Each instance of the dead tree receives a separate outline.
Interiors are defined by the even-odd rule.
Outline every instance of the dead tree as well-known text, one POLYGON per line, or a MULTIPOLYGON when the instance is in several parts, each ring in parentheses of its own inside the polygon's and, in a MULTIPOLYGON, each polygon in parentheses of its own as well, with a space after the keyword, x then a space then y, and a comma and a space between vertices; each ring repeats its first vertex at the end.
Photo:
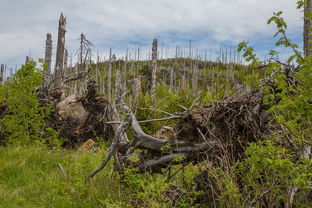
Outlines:
POLYGON ((97 51, 97 54, 96 66, 95 71, 96 69, 95 77, 96 82, 98 82, 99 76, 100 78, 99 67, 99 54, 97 51))
POLYGON ((4 64, 1 64, 0 71, 0 84, 3 84, 4 82, 4 64))
POLYGON ((65 49, 64 62, 64 71, 63 69, 64 73, 67 71, 68 65, 68 53, 67 49, 65 49))
POLYGON ((45 61, 46 65, 44 79, 44 86, 47 86, 48 82, 51 72, 51 68, 52 54, 52 36, 49 32, 47 35, 46 43, 45 56, 45 61))
POLYGON ((65 46, 65 42, 66 24, 66 19, 63 15, 63 13, 62 12, 59 20, 58 37, 57 51, 56 54, 55 74, 54 86, 56 87, 60 86, 62 82, 64 58, 65 46))
POLYGON ((111 83, 112 79, 111 81, 112 77, 112 49, 110 49, 109 60, 108 76, 107 85, 107 92, 108 100, 110 100, 111 96, 111 83))
POLYGON ((152 70, 151 87, 151 103, 154 104, 155 104, 156 94, 156 88, 157 72, 157 39, 155 39, 153 40, 152 49, 152 70))
POLYGON ((122 87, 121 92, 122 90, 121 95, 122 95, 121 98, 121 103, 123 103, 125 94, 126 94, 127 86, 127 82, 126 78, 127 76, 127 72, 128 56, 128 51, 127 51, 124 64, 122 70, 121 79, 122 87))
POLYGON ((192 93, 195 93, 197 89, 198 77, 198 66, 196 62, 193 67, 191 68, 193 68, 192 73, 192 93))
POLYGON ((83 33, 81 33, 80 37, 79 41, 80 40, 79 54, 80 64, 79 71, 80 73, 84 71, 83 69, 86 63, 88 56, 91 52, 91 47, 92 49, 93 45, 86 37, 83 33))
POLYGON ((132 104, 135 104, 138 98, 140 97, 141 93, 141 81, 140 77, 135 77, 134 79, 133 77, 132 90, 132 104))
POLYGON ((120 71, 121 70, 117 69, 115 75, 115 84, 114 99, 114 100, 117 105, 120 101, 121 95, 121 76, 120 71))
POLYGON ((27 65, 30 60, 29 56, 26 56, 25 61, 25 65, 27 65))
POLYGON ((174 83, 173 85, 174 81, 174 74, 173 67, 171 67, 170 70, 170 92, 173 92, 174 90, 174 83))
POLYGON ((311 17, 312 11, 312 2, 311 0, 307 0, 304 7, 304 31, 303 35, 304 45, 304 56, 307 57, 311 56, 312 54, 312 30, 311 32, 312 25, 312 21, 311 17))

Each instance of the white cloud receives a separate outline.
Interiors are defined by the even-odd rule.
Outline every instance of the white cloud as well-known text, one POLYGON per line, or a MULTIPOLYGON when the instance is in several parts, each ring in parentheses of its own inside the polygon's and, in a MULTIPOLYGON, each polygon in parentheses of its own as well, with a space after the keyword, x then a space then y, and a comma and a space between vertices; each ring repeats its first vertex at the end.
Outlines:
POLYGON ((52 1, 36 0, 0 0, 0 8, 2 21, 0 23, 0 62, 20 62, 31 48, 34 57, 43 57, 44 52, 45 34, 49 32, 52 33, 54 43, 56 43, 58 19, 61 10, 67 17, 68 22, 67 33, 67 46, 73 53, 79 48, 76 40, 81 32, 86 33, 88 38, 96 45, 97 49, 103 52, 107 52, 109 47, 126 50, 127 47, 134 47, 134 42, 150 43, 154 37, 160 38, 160 42, 165 42, 169 48, 173 48, 176 44, 187 45, 187 40, 193 39, 196 48, 216 48, 220 41, 235 44, 242 40, 256 40, 271 37, 275 27, 266 25, 266 19, 271 16, 274 11, 280 10, 284 11, 284 16, 289 26, 289 33, 296 34, 295 39, 302 35, 302 14, 296 8, 296 0, 290 0, 191 0, 95 0, 89 1, 75 0, 56 0, 52 1))

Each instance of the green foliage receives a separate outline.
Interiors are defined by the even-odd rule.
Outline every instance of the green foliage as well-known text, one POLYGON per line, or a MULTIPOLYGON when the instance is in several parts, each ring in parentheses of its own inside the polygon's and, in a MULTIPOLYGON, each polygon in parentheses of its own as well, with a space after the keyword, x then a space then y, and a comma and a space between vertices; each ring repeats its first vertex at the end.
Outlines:
MULTIPOLYGON (((242 194, 246 200, 255 198, 270 189, 267 199, 271 201, 269 203, 278 207, 281 201, 287 202, 289 195, 289 189, 292 187, 298 187, 303 195, 309 188, 309 182, 312 178, 312 160, 303 159, 298 163, 294 163, 295 154, 270 140, 267 141, 255 143, 251 143, 245 152, 247 158, 237 164, 236 172, 241 178, 243 184, 242 194)), ((261 200, 259 202, 261 205, 261 200)))
MULTIPOLYGON (((287 25, 284 19, 281 17, 282 13, 281 11, 277 12, 274 12, 272 17, 268 19, 267 23, 270 24, 273 22, 276 24, 277 31, 274 35, 274 37, 281 36, 278 40, 275 45, 278 46, 283 46, 292 48, 294 55, 290 56, 287 61, 289 63, 295 59, 295 57, 298 62, 302 61, 302 53, 298 50, 299 46, 296 44, 291 42, 291 41, 286 35, 287 25)), ((271 55, 273 54, 271 53, 270 53, 271 55)))
POLYGON ((43 84, 43 73, 42 68, 37 68, 35 62, 31 61, 27 65, 23 65, 21 69, 17 71, 6 85, 0 87, 0 102, 9 108, 9 114, 5 115, 0 121, 0 128, 4 133, 5 140, 7 143, 22 144, 29 144, 35 142, 47 142, 52 143, 56 141, 57 135, 55 131, 50 128, 46 128, 45 118, 50 114, 51 109, 40 105, 39 100, 35 91, 37 87, 43 84))
POLYGON ((199 169, 195 166, 189 163, 188 166, 180 165, 172 167, 173 172, 177 171, 177 173, 171 181, 167 180, 167 176, 159 174, 155 174, 151 175, 147 173, 139 174, 137 169, 129 168, 124 171, 124 180, 127 184, 126 191, 132 194, 132 204, 137 204, 137 206, 142 207, 158 208, 161 207, 173 207, 182 208, 191 207, 193 208, 200 207, 200 205, 195 203, 194 202, 200 193, 191 189, 194 184, 194 179, 199 172, 199 169), (180 196, 178 201, 173 200, 169 193, 179 194, 180 196))
POLYGON ((254 65, 258 65, 259 63, 259 59, 254 51, 254 48, 250 47, 247 47, 248 43, 249 42, 242 41, 244 42, 239 43, 238 48, 238 52, 244 51, 243 56, 247 62, 251 62, 253 66, 254 65))
MULTIPOLYGON (((297 70, 293 67, 292 71, 278 60, 278 52, 270 50, 269 54, 271 58, 263 70, 267 73, 274 73, 274 87, 265 86, 263 89, 264 97, 264 104, 270 107, 268 111, 273 115, 274 121, 283 129, 283 134, 278 134, 273 138, 268 138, 266 141, 253 143, 245 150, 246 159, 238 163, 236 173, 240 178, 244 185, 241 193, 244 200, 253 199, 267 192, 266 200, 273 206, 278 207, 281 202, 287 203, 289 199, 289 192, 291 187, 297 187, 299 191, 295 203, 299 207, 309 207, 312 205, 305 202, 306 192, 311 189, 309 184, 312 179, 311 169, 312 167, 312 160, 305 158, 292 148, 287 148, 277 144, 277 142, 282 143, 290 139, 298 149, 304 149, 307 145, 311 145, 312 136, 312 111, 311 104, 307 101, 311 99, 312 81, 312 57, 303 58, 297 44, 292 43, 286 34, 287 24, 281 16, 283 12, 277 12, 268 20, 267 24, 276 23, 277 31, 273 37, 279 36, 275 46, 291 47, 293 54, 288 59, 286 64, 296 60, 297 70)), ((259 64, 264 63, 257 60, 253 49, 247 46, 246 41, 240 44, 239 50, 244 50, 247 61, 251 60, 255 63, 259 64)), ((307 1, 298 1, 298 8, 302 8, 307 1)), ((261 200, 259 200, 259 206, 265 206, 261 200)))

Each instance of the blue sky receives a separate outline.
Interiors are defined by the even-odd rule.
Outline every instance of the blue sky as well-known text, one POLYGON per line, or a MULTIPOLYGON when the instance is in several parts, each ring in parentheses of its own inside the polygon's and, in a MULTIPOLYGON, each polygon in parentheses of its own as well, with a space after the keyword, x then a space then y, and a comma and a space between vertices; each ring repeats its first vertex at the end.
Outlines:
MULTIPOLYGON (((159 50, 164 45, 163 54, 173 56, 177 44, 186 50, 189 44, 189 40, 192 40, 192 47, 202 51, 212 51, 213 58, 219 49, 220 41, 224 46, 235 47, 241 40, 250 41, 250 44, 256 48, 260 55, 264 56, 266 52, 274 47, 272 36, 274 32, 274 26, 267 26, 266 21, 274 11, 281 10, 288 24, 288 32, 293 41, 302 46, 302 12, 296 9, 296 0, 191 0, 92 0, 88 1, 78 0, 55 0, 51 1, 41 0, 0 0, 1 19, 0 24, 0 63, 7 63, 9 67, 13 67, 24 62, 25 56, 30 54, 35 59, 43 57, 46 33, 52 33, 53 47, 56 49, 58 20, 61 11, 67 18, 66 46, 75 59, 75 53, 79 47, 79 42, 76 40, 81 32, 85 33, 87 37, 95 46, 95 51, 99 51, 101 58, 107 56, 110 47, 119 56, 124 55, 127 48, 133 52, 137 46, 141 48, 142 58, 146 58, 153 38, 159 38, 159 50)), ((281 49, 281 57, 289 55, 289 50, 281 49)))

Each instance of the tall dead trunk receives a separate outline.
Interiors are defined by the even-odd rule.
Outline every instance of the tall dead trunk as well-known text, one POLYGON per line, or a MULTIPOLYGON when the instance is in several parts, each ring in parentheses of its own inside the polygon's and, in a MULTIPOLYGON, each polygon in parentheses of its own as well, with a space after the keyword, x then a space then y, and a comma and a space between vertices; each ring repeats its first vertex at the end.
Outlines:
POLYGON ((66 72, 68 67, 68 53, 67 49, 65 49, 64 62, 64 70, 62 71, 66 72))
POLYGON ((141 94, 141 81, 140 77, 135 77, 134 79, 133 77, 132 90, 132 105, 134 105, 140 96, 141 94))
POLYGON ((304 32, 303 36, 304 44, 304 56, 307 57, 312 56, 312 30, 311 32, 312 26, 312 21, 311 17, 312 13, 312 0, 307 0, 304 7, 304 32))
POLYGON ((198 75, 198 67, 197 62, 196 62, 193 67, 192 74, 192 93, 195 93, 197 91, 198 75))
POLYGON ((96 75, 95 79, 98 84, 99 80, 98 80, 100 75, 99 70, 99 54, 97 51, 97 58, 96 65, 96 69, 95 67, 96 72, 95 77, 96 75))
POLYGON ((0 71, 0 84, 3 84, 4 82, 4 64, 1 64, 0 71))
POLYGON ((27 65, 30 60, 29 56, 26 56, 25 61, 25 65, 27 65))
POLYGON ((80 62, 79 73, 83 72, 83 42, 84 38, 85 38, 83 33, 81 33, 80 38, 80 55, 79 53, 80 62))
POLYGON ((121 91, 121 77, 120 70, 118 69, 116 70, 115 79, 115 84, 114 99, 115 103, 118 104, 120 103, 121 91))
POLYGON ((44 86, 46 87, 48 83, 51 72, 51 68, 52 54, 52 36, 49 32, 47 35, 46 42, 45 57, 45 61, 46 65, 44 79, 44 86))
POLYGON ((110 49, 109 60, 108 76, 107 85, 107 95, 109 101, 111 97, 111 88, 112 72, 112 49, 110 49))
POLYGON ((122 90, 121 95, 122 95, 121 99, 121 103, 125 102, 124 101, 124 97, 127 90, 127 82, 126 78, 127 76, 127 72, 128 56, 128 50, 125 58, 125 62, 122 69, 122 76, 121 74, 122 80, 122 90))
POLYGON ((155 104, 156 96, 156 82, 157 76, 156 78, 157 72, 157 39, 155 39, 153 40, 152 51, 152 72, 151 89, 151 103, 154 104, 155 104))
POLYGON ((173 67, 170 67, 170 92, 173 92, 174 90, 174 72, 173 67))
POLYGON ((62 12, 59 21, 58 36, 58 40, 56 56, 55 75, 55 87, 61 86, 63 69, 64 59, 65 39, 66 27, 66 19, 63 15, 63 13, 62 12))

